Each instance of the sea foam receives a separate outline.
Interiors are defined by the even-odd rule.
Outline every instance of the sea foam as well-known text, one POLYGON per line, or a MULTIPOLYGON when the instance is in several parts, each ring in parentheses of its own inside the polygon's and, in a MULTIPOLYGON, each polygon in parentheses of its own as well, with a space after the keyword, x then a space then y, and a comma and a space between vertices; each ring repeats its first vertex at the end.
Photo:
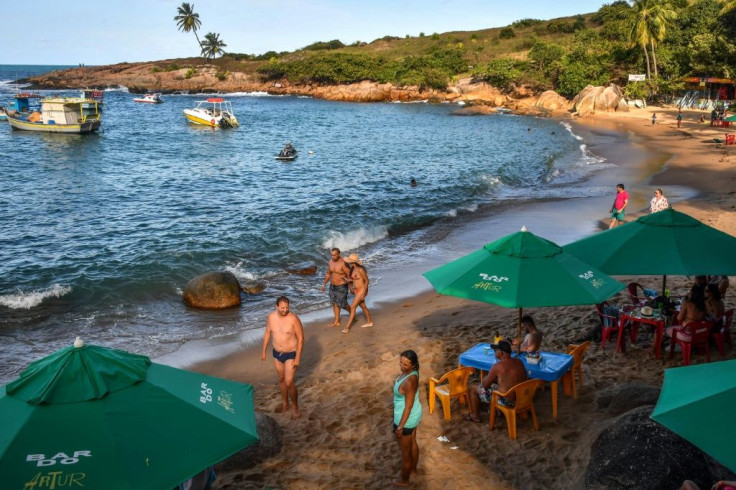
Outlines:
POLYGON ((52 297, 58 298, 71 292, 71 287, 55 284, 44 290, 36 290, 28 292, 20 292, 12 294, 0 295, 0 305, 13 309, 30 309, 39 305, 46 299, 52 297))
POLYGON ((327 249, 336 247, 343 251, 351 251, 356 249, 363 245, 374 243, 388 236, 388 231, 386 227, 381 226, 369 229, 361 228, 343 233, 333 230, 329 231, 327 236, 323 241, 322 246, 327 249))

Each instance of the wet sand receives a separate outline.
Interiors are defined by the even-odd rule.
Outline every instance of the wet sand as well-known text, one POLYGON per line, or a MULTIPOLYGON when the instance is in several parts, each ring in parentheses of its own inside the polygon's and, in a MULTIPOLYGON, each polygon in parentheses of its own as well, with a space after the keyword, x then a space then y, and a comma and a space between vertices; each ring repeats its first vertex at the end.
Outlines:
MULTIPOLYGON (((292 421, 289 414, 273 414, 280 401, 272 358, 260 362, 260 344, 196 365, 193 369, 254 385, 256 409, 274 417, 284 429, 283 452, 253 468, 220 474, 214 488, 387 488, 398 477, 400 455, 392 433, 392 383, 399 374, 398 354, 407 348, 417 351, 420 362, 420 396, 425 415, 417 431, 420 450, 419 475, 413 480, 413 488, 444 489, 487 488, 581 488, 592 442, 611 417, 596 405, 596 393, 619 382, 638 381, 660 387, 665 368, 681 365, 680 353, 656 361, 645 336, 624 355, 616 355, 613 346, 590 345, 583 365, 584 381, 577 400, 561 395, 557 420, 552 417, 550 389, 538 393, 535 399, 541 430, 535 433, 529 419, 519 421, 517 441, 508 439, 504 418, 498 419, 492 432, 487 425, 462 421, 467 408, 453 401, 451 422, 443 421, 441 410, 429 415, 427 400, 428 380, 456 367, 459 354, 498 331, 511 337, 516 330, 517 311, 434 294, 418 270, 393 278, 389 274, 381 280, 421 284, 413 296, 395 301, 376 292, 379 301, 371 301, 374 328, 357 328, 364 322, 361 315, 349 335, 330 327, 332 312, 311 316, 305 325, 306 345, 297 377, 302 417, 292 421), (440 442, 437 436, 446 436, 450 442, 440 442)), ((602 115, 578 123, 590 133, 624 132, 633 144, 618 147, 604 144, 593 150, 617 165, 592 177, 612 189, 609 197, 554 201, 502 212, 468 232, 459 231, 445 244, 443 263, 532 222, 531 231, 563 244, 605 226, 615 184, 623 181, 632 195, 631 219, 643 213, 655 187, 661 186, 676 208, 728 233, 736 235, 736 149, 711 142, 715 136, 723 139, 728 130, 698 124, 702 111, 685 112, 683 128, 676 128, 676 111, 657 107, 624 114, 602 115), (651 127, 651 111, 657 112, 658 125, 651 127), (571 226, 559 226, 561 215, 571 226)), ((593 306, 527 309, 545 333, 544 350, 558 351, 587 337, 598 321, 593 306)), ((683 277, 667 279, 673 294, 684 293, 690 281, 683 277)), ((620 277, 621 282, 637 280, 648 287, 657 287, 661 277, 620 277)), ((727 308, 734 307, 733 293, 725 299, 727 308)), ((619 303, 627 302, 624 295, 617 296, 619 303)), ((702 354, 693 362, 704 362, 702 354)))

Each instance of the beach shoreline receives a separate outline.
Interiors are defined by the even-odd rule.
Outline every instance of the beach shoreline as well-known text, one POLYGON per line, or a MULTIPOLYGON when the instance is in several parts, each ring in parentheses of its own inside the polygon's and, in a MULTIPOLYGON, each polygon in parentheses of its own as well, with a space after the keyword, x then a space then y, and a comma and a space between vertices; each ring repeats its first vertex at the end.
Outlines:
MULTIPOLYGON (((586 381, 577 400, 561 395, 558 420, 552 417, 548 389, 535 399, 540 421, 540 432, 533 431, 529 423, 520 423, 518 441, 509 441, 503 418, 490 433, 487 425, 462 422, 466 408, 453 404, 451 422, 444 421, 440 413, 428 414, 427 395, 428 379, 457 367, 457 355, 499 331, 504 335, 513 335, 517 311, 436 294, 427 288, 396 301, 385 300, 369 302, 375 327, 361 330, 362 316, 348 335, 340 333, 340 329, 325 327, 331 321, 331 310, 305 321, 305 350, 297 376, 302 416, 298 421, 272 411, 279 403, 277 379, 270 356, 260 362, 260 343, 256 341, 222 357, 195 363, 193 370, 253 384, 256 409, 275 418, 284 429, 284 446, 281 453, 253 468, 221 473, 215 488, 385 488, 398 475, 398 451, 391 435, 391 383, 398 372, 398 353, 413 348, 420 356, 420 397, 425 413, 418 430, 421 455, 415 488, 581 488, 592 442, 611 416, 596 405, 596 391, 624 382, 636 380, 659 387, 665 368, 680 365, 680 358, 655 360, 650 349, 636 345, 624 356, 591 344, 583 367, 586 381), (436 440, 443 434, 451 443, 436 440)), ((724 130, 694 123, 701 111, 688 112, 683 129, 674 128, 676 110, 652 108, 627 114, 602 115, 575 123, 591 131, 617 131, 625 135, 647 155, 635 162, 623 162, 590 178, 604 181, 611 189, 610 196, 587 199, 584 204, 553 200, 542 207, 551 214, 565 213, 576 229, 594 231, 607 222, 606 209, 619 177, 632 192, 632 218, 644 213, 654 187, 675 188, 675 208, 733 235, 735 231, 733 182, 736 176, 732 149, 703 142, 723 134, 724 130), (656 110, 660 122, 652 128, 648 117, 656 110)), ((591 306, 528 309, 545 331, 545 350, 563 351, 567 345, 583 340, 598 320, 591 306)), ((497 237, 514 231, 525 214, 514 209, 493 218, 497 237)), ((673 291, 686 291, 688 278, 667 278, 673 291)), ((600 148, 609 160, 633 157, 629 154, 616 156, 616 148, 600 148)), ((457 234, 459 243, 478 238, 478 234, 457 234)), ((545 219, 539 207, 533 207, 527 216, 545 219)), ((564 245, 566 232, 560 231, 552 238, 564 245)), ((622 283, 632 279, 653 283, 652 277, 621 278, 622 283)), ((733 307, 733 298, 727 298, 727 307, 733 307)), ((480 247, 485 242, 473 243, 471 249, 480 247)), ((418 273, 412 281, 425 281, 418 273)))

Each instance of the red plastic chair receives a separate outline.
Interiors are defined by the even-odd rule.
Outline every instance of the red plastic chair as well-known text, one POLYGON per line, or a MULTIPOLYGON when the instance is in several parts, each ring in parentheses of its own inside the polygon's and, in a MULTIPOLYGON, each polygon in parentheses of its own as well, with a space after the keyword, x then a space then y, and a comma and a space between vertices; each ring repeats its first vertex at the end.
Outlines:
POLYGON ((636 306, 642 305, 648 301, 648 297, 645 295, 643 286, 636 282, 632 282, 627 285, 627 289, 632 303, 636 306))
POLYGON ((674 347, 676 342, 681 346, 683 355, 683 364, 686 366, 690 364, 692 349, 695 347, 704 347, 706 356, 706 362, 710 362, 710 358, 709 337, 712 326, 712 322, 708 321, 697 321, 680 328, 674 330, 670 348, 670 358, 674 357, 674 347))
MULTIPOLYGON (((623 326, 620 321, 619 317, 605 314, 604 312, 606 307, 611 306, 607 302, 603 302, 595 306, 600 319, 602 331, 601 348, 605 350, 605 344, 611 337, 611 335, 615 333, 618 341, 620 336, 623 335, 623 326)), ((618 353, 621 349, 621 342, 617 342, 617 347, 616 352, 618 353)))
POLYGON ((734 309, 730 309, 725 312, 722 318, 718 319, 715 323, 711 334, 715 341, 721 358, 725 356, 725 352, 724 343, 727 342, 730 348, 732 345, 731 327, 733 319, 734 309))
POLYGON ((736 143, 735 139, 736 135, 732 134, 729 134, 725 136, 725 144, 728 145, 734 144, 736 143))

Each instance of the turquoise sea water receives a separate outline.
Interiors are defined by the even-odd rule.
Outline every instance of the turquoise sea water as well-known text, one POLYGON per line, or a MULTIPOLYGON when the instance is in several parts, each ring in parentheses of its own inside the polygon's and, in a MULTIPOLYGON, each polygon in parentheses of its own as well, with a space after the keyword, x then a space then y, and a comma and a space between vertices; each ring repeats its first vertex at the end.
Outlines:
MULTIPOLYGON (((380 281, 381 273, 407 261, 419 262, 454 226, 514 201, 586 195, 599 191, 578 184, 606 163, 590 153, 567 124, 552 120, 503 115, 465 117, 454 115, 456 104, 354 104, 260 94, 227 94, 242 125, 235 130, 215 130, 189 125, 181 112, 205 97, 193 95, 164 96, 163 105, 136 104, 125 88, 105 91, 102 131, 87 136, 55 135, 12 131, 6 123, 0 123, 0 268, 0 382, 11 380, 29 361, 69 344, 79 334, 87 341, 156 356, 174 351, 185 341, 223 336, 261 327, 277 295, 286 294, 301 313, 329 305, 320 288, 330 247, 360 254, 375 281, 380 281), (221 312, 192 311, 182 304, 181 291, 189 278, 214 270, 230 270, 241 279, 261 281, 267 287, 261 294, 245 297, 242 308, 221 312), (283 163, 273 159, 286 141, 291 141, 301 155, 295 162, 283 163), (295 276, 285 272, 291 265, 317 263, 317 276, 295 276), (415 189, 407 185, 412 177, 420 183, 415 189)), ((10 81, 52 68, 0 65, 0 105, 8 105, 19 86, 10 81)))

